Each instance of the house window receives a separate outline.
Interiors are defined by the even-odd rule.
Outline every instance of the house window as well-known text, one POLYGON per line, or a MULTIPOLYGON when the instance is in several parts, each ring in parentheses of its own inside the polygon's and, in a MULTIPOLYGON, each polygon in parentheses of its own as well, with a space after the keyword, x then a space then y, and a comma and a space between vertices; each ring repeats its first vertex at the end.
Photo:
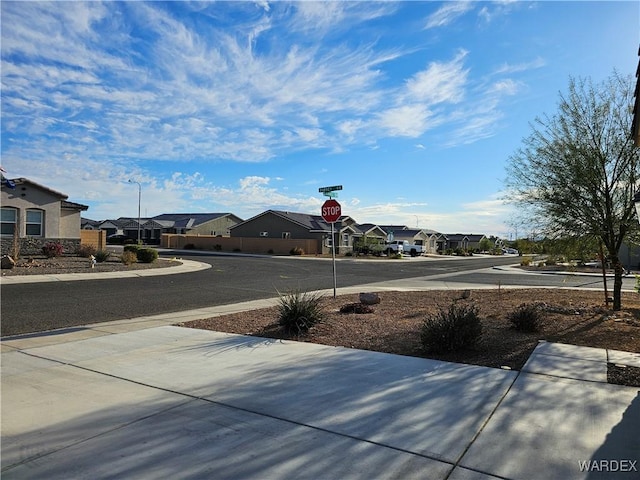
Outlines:
POLYGON ((40 210, 27 210, 26 215, 26 235, 39 237, 43 235, 43 212, 40 210))
POLYGON ((14 235, 15 230, 17 222, 17 210, 14 208, 1 208, 1 235, 5 235, 10 236, 14 235))
POLYGON ((268 237, 268 231, 264 231, 259 233, 260 237, 268 237))
POLYGON ((342 245, 345 246, 349 246, 349 234, 343 234, 342 239, 342 245))
POLYGON ((282 239, 290 239, 291 237, 291 233, 289 232, 282 232, 282 239))
POLYGON ((332 247, 332 237, 327 235, 325 245, 328 247, 332 247))

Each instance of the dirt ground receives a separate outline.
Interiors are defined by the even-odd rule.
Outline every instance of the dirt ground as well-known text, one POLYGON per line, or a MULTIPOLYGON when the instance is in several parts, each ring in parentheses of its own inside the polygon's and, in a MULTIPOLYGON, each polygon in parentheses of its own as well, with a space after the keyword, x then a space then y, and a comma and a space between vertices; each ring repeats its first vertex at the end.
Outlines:
MULTIPOLYGON (((374 312, 366 314, 340 314, 340 306, 358 301, 358 295, 341 296, 336 299, 329 297, 322 300, 327 319, 302 336, 292 336, 285 333, 278 324, 277 307, 269 308, 184 323, 186 327, 293 340, 428 358, 500 368, 521 369, 538 342, 545 341, 620 350, 640 353, 640 295, 633 293, 623 292, 623 310, 614 312, 605 306, 602 292, 558 289, 494 289, 470 291, 470 297, 464 300, 462 291, 384 292, 379 294, 382 302, 374 306, 374 312), (474 349, 441 355, 428 354, 421 348, 420 331, 425 318, 454 303, 475 303, 483 325, 483 332, 479 343, 474 349), (525 333, 514 330, 506 316, 521 304, 538 302, 543 312, 542 329, 535 333, 525 333)), ((622 368, 611 365, 609 369, 609 382, 640 386, 640 368, 622 368)))

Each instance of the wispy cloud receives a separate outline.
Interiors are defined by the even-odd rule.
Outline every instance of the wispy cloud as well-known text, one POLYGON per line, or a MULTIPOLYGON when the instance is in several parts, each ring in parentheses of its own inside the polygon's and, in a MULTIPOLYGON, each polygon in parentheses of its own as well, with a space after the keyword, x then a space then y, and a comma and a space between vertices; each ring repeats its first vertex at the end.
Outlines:
POLYGON ((457 2, 447 2, 435 12, 428 17, 424 28, 427 29, 446 26, 454 21, 458 18, 474 8, 473 2, 469 1, 461 1, 457 2))
POLYGON ((514 64, 504 63, 496 69, 495 74, 507 74, 523 72, 544 67, 546 65, 546 61, 541 57, 538 56, 534 59, 530 61, 526 62, 518 63, 514 64))

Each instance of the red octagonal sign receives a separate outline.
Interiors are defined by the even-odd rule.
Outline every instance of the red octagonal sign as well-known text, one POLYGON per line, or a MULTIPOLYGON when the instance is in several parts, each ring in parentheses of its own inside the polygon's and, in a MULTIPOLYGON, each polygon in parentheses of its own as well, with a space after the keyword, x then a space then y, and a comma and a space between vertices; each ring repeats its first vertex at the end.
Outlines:
POLYGON ((340 218, 341 214, 341 206, 335 199, 330 199, 325 201, 322 207, 321 211, 321 215, 324 220, 329 223, 334 223, 340 218))

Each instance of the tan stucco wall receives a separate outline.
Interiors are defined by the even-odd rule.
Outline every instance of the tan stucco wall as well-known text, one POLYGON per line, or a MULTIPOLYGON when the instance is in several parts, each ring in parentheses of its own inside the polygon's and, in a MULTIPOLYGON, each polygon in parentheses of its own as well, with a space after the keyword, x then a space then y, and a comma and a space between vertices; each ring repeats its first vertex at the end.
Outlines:
POLYGON ((63 209, 62 208, 60 216, 60 225, 58 238, 71 239, 80 239, 81 215, 79 211, 63 209))
POLYGON ((237 223, 227 217, 222 217, 211 221, 198 226, 198 227, 189 230, 189 234, 212 235, 221 235, 226 237, 230 236, 229 228, 237 223))
MULTIPOLYGON (((26 233, 26 228, 25 223, 27 209, 39 209, 44 211, 44 227, 43 236, 54 238, 63 238, 60 233, 60 198, 47 192, 28 184, 17 185, 15 189, 2 188, 0 200, 2 207, 12 207, 18 209, 18 217, 19 233, 20 237, 24 237, 26 233)), ((78 219, 78 229, 80 224, 78 219)), ((76 238, 80 235, 77 233, 76 238)))

